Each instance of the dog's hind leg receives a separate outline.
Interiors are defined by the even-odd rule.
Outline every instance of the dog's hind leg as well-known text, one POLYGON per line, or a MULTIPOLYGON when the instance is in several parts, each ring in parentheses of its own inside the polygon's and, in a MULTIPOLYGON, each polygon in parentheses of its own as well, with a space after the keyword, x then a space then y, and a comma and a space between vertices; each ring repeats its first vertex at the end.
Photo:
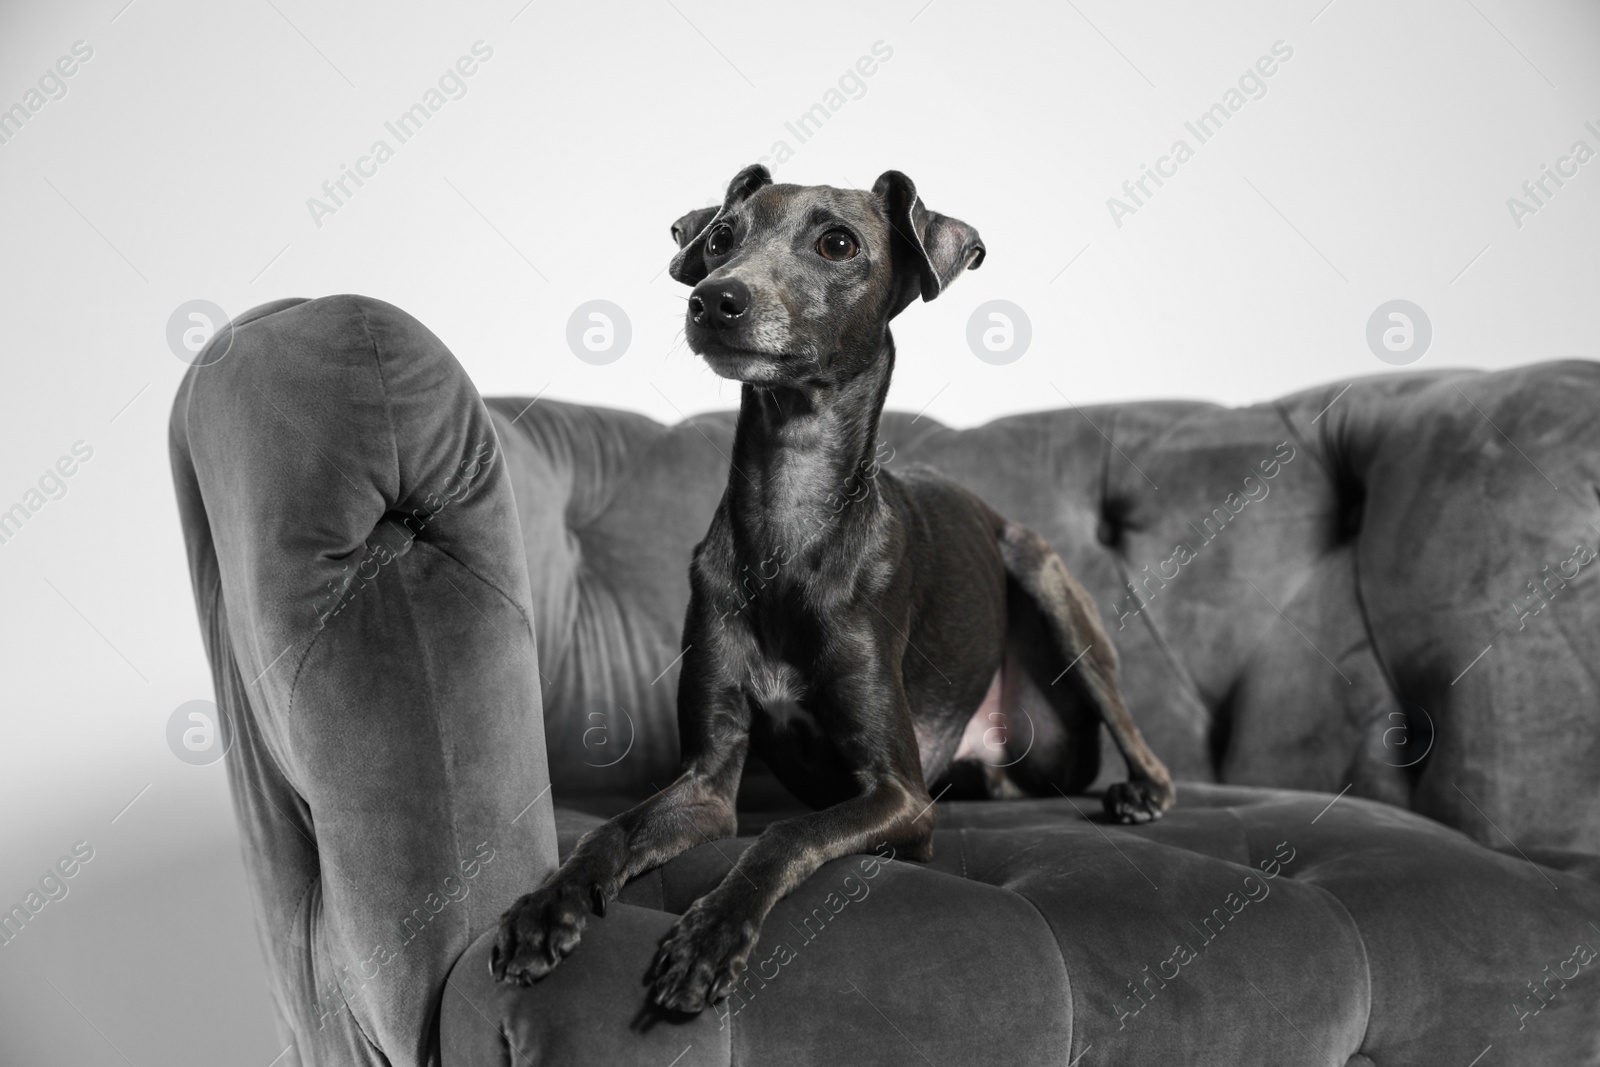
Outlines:
MULTIPOLYGON (((1093 778, 1098 764, 1098 741, 1094 730, 1085 730, 1084 705, 1107 727, 1127 765, 1129 778, 1108 788, 1103 799, 1106 812, 1121 822, 1144 822, 1158 817, 1173 804, 1174 790, 1169 772, 1144 741, 1123 701, 1117 682, 1118 662, 1116 652, 1092 600, 1041 534, 1008 521, 1000 534, 1000 549, 1011 585, 1036 609, 1044 625, 1045 636, 1065 665, 1064 674, 1041 688, 1060 717, 1060 723, 1037 722, 1042 762, 1054 763, 1058 771, 1050 776, 1080 788, 1093 778), (1061 697, 1056 696, 1057 682, 1067 688, 1061 697)), ((1014 621, 1029 605, 1020 603, 1010 613, 1014 621)), ((1019 634, 1021 652, 1026 653, 1026 634, 1019 634)), ((1019 764, 1018 775, 1028 777, 1019 764)))

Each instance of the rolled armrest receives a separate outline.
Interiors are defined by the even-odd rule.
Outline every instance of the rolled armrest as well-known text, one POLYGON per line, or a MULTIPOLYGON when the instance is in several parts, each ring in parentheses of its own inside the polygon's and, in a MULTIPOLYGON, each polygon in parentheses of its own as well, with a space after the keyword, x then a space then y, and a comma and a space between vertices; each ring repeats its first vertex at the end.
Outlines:
POLYGON ((171 419, 171 456, 196 601, 221 711, 233 734, 226 764, 279 1017, 303 1064, 424 1064, 437 1057, 436 1015, 446 975, 463 949, 556 862, 526 564, 503 456, 483 404, 460 365, 433 333, 380 300, 340 296, 266 305, 234 320, 182 382, 171 419))

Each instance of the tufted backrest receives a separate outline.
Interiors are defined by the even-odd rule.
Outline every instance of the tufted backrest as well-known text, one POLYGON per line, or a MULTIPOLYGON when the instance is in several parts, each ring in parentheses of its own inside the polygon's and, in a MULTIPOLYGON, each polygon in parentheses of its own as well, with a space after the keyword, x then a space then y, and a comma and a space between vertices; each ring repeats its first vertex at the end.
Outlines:
MULTIPOLYGON (((1122 656, 1125 693, 1144 734, 1179 778, 1342 791, 1413 808, 1497 844, 1600 850, 1600 602, 1591 566, 1600 550, 1600 364, 1570 360, 1493 373, 1443 371, 1358 378, 1237 410, 1196 402, 1142 402, 1014 415, 965 431, 890 412, 881 430, 889 467, 931 463, 1013 519, 1044 533, 1094 597, 1122 656)), ((734 413, 708 414, 668 427, 636 414, 527 398, 487 400, 511 473, 534 600, 552 777, 558 799, 639 796, 672 775, 676 759, 675 685, 691 549, 705 531, 727 477, 734 413)))

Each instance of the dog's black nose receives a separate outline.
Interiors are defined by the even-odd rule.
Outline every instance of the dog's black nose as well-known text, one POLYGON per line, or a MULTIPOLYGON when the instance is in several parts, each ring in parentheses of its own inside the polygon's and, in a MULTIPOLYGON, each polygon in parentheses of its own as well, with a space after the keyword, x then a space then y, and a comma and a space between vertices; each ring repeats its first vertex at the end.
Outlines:
POLYGON ((696 324, 713 328, 732 325, 748 310, 751 301, 750 292, 744 283, 731 279, 704 282, 695 289, 689 299, 689 314, 696 324))

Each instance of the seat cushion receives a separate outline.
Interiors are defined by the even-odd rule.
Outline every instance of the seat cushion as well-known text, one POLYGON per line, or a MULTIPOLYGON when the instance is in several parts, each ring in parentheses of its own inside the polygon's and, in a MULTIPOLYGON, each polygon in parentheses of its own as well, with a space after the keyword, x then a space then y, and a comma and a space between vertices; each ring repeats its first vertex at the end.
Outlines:
MULTIPOLYGON (((707 843, 628 885, 607 918, 592 920, 582 945, 550 976, 528 989, 497 985, 488 977, 488 935, 470 947, 451 976, 440 1023, 445 1064, 754 1064, 1133 1064, 1465 1066, 1494 1045, 1499 1063, 1600 1064, 1599 886, 1584 878, 1490 849, 1418 815, 1348 796, 1185 783, 1173 812, 1141 828, 1104 824, 1092 798, 942 804, 931 864, 857 855, 831 862, 775 907, 735 997, 694 1019, 652 1019, 642 980, 656 944, 690 902, 720 880, 768 817, 746 815, 738 839, 707 843)), ((563 852, 599 817, 566 811, 557 816, 563 852)))

